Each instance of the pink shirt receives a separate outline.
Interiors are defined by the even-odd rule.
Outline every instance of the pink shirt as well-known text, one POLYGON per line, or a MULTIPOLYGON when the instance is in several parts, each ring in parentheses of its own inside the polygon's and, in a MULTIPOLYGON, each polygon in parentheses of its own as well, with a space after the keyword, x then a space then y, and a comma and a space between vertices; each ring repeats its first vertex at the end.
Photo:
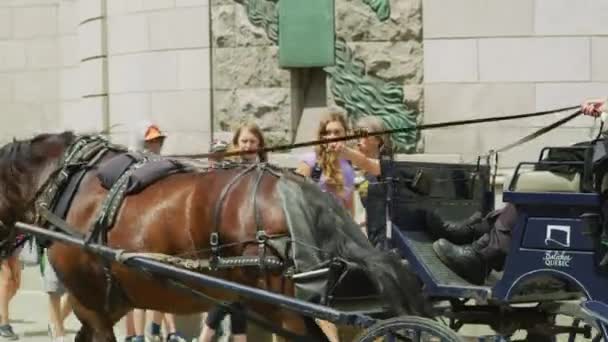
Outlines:
MULTIPOLYGON (((328 188, 325 174, 322 174, 318 183, 321 189, 325 192, 329 192, 333 194, 344 206, 350 201, 354 189, 355 179, 355 173, 353 168, 347 160, 341 159, 340 162, 341 171, 343 176, 344 184, 344 188, 341 195, 339 195, 333 192, 332 189, 328 188)), ((312 169, 313 169, 317 161, 317 157, 315 152, 311 152, 304 155, 302 161, 312 169)))

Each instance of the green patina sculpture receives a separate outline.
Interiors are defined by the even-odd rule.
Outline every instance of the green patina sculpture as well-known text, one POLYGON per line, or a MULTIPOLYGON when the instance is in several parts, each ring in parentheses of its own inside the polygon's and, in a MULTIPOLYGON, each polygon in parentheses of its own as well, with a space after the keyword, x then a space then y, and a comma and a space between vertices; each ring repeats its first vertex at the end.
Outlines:
MULTIPOLYGON (((352 121, 367 115, 374 115, 380 117, 384 122, 388 129, 411 127, 415 126, 417 113, 407 108, 404 102, 403 88, 399 84, 368 76, 364 62, 354 56, 353 52, 344 39, 337 37, 336 42, 336 66, 324 68, 331 78, 331 90, 337 104, 345 108, 352 121)), ((235 0, 245 6, 249 20, 253 25, 263 28, 272 42, 277 45, 279 32, 278 17, 278 0, 235 0)), ((407 153, 414 153, 418 137, 417 132, 412 131, 392 135, 396 152, 407 153)), ((390 17, 390 5, 389 0, 362 0, 376 12, 378 18, 383 21, 390 17)))
POLYGON ((248 18, 251 23, 257 27, 260 27, 264 29, 268 37, 274 44, 278 43, 279 26, 278 24, 279 20, 278 9, 277 5, 279 0, 272 1, 264 0, 237 0, 235 1, 245 6, 248 18))
POLYGON ((384 21, 388 19, 390 16, 390 0, 363 0, 364 3, 371 7, 374 12, 375 12, 377 16, 380 21, 384 21))
MULTIPOLYGON (((403 102, 404 97, 401 85, 393 82, 388 82, 367 76, 365 72, 366 68, 364 62, 354 56, 352 51, 343 39, 336 39, 336 65, 325 69, 332 79, 331 90, 335 98, 336 103, 346 109, 351 119, 356 120, 367 115, 374 115, 380 117, 389 129, 416 126, 416 113, 408 109, 403 102)), ((393 143, 398 152, 410 153, 415 151, 417 136, 417 132, 412 130, 407 132, 392 135, 393 143)))

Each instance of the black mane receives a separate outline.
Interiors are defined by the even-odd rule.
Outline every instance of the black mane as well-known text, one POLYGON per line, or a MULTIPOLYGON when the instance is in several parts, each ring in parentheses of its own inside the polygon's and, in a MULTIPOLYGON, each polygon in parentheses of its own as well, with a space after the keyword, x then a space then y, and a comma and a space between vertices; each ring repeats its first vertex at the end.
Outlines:
POLYGON ((31 153, 31 150, 29 140, 25 141, 20 141, 14 140, 14 141, 5 145, 0 148, 0 166, 5 166, 22 161, 29 157, 31 153))
POLYGON ((66 141, 66 146, 72 143, 76 137, 70 130, 65 132, 56 134, 46 133, 39 134, 30 139, 18 140, 15 139, 11 142, 6 144, 0 148, 0 167, 6 166, 8 164, 18 164, 30 158, 32 153, 31 147, 33 143, 39 142, 55 136, 63 136, 66 141))
POLYGON ((6 144, 0 148, 0 213, 1 219, 7 223, 13 222, 23 215, 23 211, 28 204, 25 199, 34 184, 35 180, 31 172, 35 162, 33 144, 39 142, 56 137, 61 138, 66 147, 70 145, 76 137, 72 132, 62 132, 64 133, 52 134, 46 133, 37 135, 30 139, 18 140, 15 139, 11 142, 6 144))
POLYGON ((426 316, 431 316, 431 310, 422 294, 422 287, 415 273, 405 265, 397 254, 379 250, 373 247, 350 215, 351 214, 329 195, 325 193, 314 183, 302 177, 296 177, 293 173, 289 178, 299 184, 308 212, 308 217, 312 219, 308 224, 314 231, 317 247, 324 251, 334 253, 328 257, 336 257, 357 264, 377 286, 377 290, 381 293, 397 313, 402 313, 426 316))

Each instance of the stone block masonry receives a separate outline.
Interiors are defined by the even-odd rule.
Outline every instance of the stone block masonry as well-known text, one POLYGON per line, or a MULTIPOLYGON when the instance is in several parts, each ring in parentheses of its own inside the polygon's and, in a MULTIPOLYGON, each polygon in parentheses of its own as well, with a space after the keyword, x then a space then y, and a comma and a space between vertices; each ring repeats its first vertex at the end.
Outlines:
MULTIPOLYGON (((602 1, 530 0, 501 1, 461 0, 447 1, 423 0, 424 21, 425 123, 514 114, 545 110, 579 104, 587 98, 608 96, 608 73, 605 61, 608 56, 608 42, 604 36, 608 33, 606 23, 587 20, 590 12, 597 18, 608 16, 608 4, 602 1)), ((477 156, 517 140, 537 129, 556 121, 563 116, 555 116, 443 130, 425 133, 425 153, 457 153, 460 148, 464 159, 472 160, 477 156)), ((501 157, 501 168, 512 169, 519 161, 536 160, 541 148, 546 145, 558 146, 592 139, 597 133, 599 123, 588 117, 580 117, 549 134, 505 153, 501 157)))

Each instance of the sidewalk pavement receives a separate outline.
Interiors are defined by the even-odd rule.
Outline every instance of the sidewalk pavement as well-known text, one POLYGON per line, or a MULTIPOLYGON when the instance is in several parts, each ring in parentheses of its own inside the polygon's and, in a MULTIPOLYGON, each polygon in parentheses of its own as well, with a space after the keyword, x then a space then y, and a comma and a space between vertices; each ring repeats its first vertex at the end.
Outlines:
MULTIPOLYGON (((51 341, 48 332, 48 298, 44 290, 38 267, 26 267, 22 273, 22 285, 16 296, 10 304, 10 311, 11 323, 15 331, 20 337, 20 341, 35 342, 47 342, 51 341)), ((80 323, 72 313, 67 319, 65 323, 68 333, 66 341, 72 341, 76 333, 80 327, 80 323)), ((461 330, 461 334, 468 336, 480 336, 493 333, 488 327, 477 326, 467 326, 461 330)), ((124 340, 124 322, 120 321, 115 327, 115 334, 119 342, 124 340)), ((197 317, 180 317, 178 320, 178 325, 184 324, 193 327, 197 317)), ((558 321, 563 324, 567 324, 572 321, 563 317, 559 317, 558 321)), ((567 335, 561 335, 557 341, 567 341, 567 335)), ((473 341, 478 340, 475 338, 465 338, 469 341, 473 341)), ((520 332, 517 337, 523 337, 520 332)))
MULTIPOLYGON (((17 294, 11 302, 9 308, 10 320, 15 332, 19 335, 20 341, 35 342, 49 342, 51 340, 48 334, 48 298, 46 294, 43 290, 43 284, 38 267, 27 267, 22 270, 22 280, 21 287, 17 294)), ((72 313, 66 320, 65 325, 68 332, 66 341, 73 341, 75 335, 80 327, 80 323, 72 313)), ((122 341, 122 336, 118 328, 114 330, 117 334, 118 341, 122 341)))

